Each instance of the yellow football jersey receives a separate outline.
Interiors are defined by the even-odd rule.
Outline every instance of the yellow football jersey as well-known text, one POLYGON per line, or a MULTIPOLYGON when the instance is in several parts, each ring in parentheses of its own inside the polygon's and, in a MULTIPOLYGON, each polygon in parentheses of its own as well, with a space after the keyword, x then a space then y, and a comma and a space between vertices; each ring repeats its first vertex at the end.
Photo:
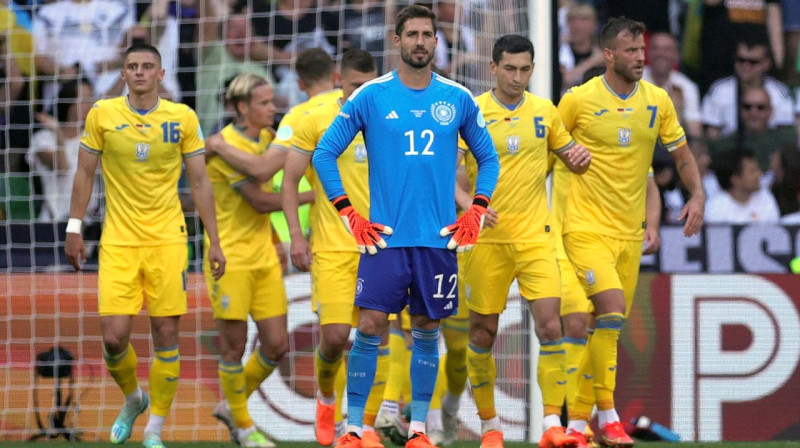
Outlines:
MULTIPOLYGON (((339 214, 331 202, 326 199, 322 185, 311 164, 306 169, 305 176, 311 183, 314 190, 320 193, 316 196, 321 199, 314 202, 310 210, 311 244, 313 252, 338 251, 358 251, 355 241, 342 224, 339 214)), ((344 187, 353 206, 363 216, 369 217, 369 195, 367 154, 363 135, 359 132, 342 155, 337 160, 344 187)), ((291 143, 292 149, 311 155, 322 136, 339 112, 342 104, 338 100, 342 98, 341 91, 337 98, 330 98, 324 103, 304 114, 298 124, 291 143)))
POLYGON ((341 89, 334 89, 321 92, 306 101, 291 108, 281 120, 275 137, 271 145, 280 147, 284 151, 288 151, 291 147, 291 142, 301 118, 307 111, 318 106, 334 101, 342 97, 342 93, 341 89))
POLYGON ((91 108, 86 120, 81 146, 85 150, 101 156, 102 170, 106 191, 106 215, 101 240, 101 244, 133 246, 159 245, 187 241, 185 220, 179 201, 177 184, 181 173, 183 158, 200 155, 204 152, 203 136, 195 112, 188 106, 160 99, 155 107, 147 111, 137 111, 129 104, 127 96, 99 101, 91 108))
MULTIPOLYGON (((531 242, 537 238, 551 232, 545 179, 547 175, 549 151, 556 152, 564 151, 574 145, 574 141, 564 126, 558 111, 551 101, 526 92, 521 102, 514 110, 510 110, 495 97, 491 90, 476 98, 499 157, 500 173, 497 185, 490 205, 498 212, 499 220, 496 228, 484 228, 479 239, 479 243, 531 242)), ((478 169, 476 159, 468 151, 465 156, 467 173, 471 183, 475 185, 478 169)), ((460 139, 460 148, 464 149, 465 143, 460 139)))
POLYGON ((579 231, 603 234, 617 238, 638 240, 642 238, 645 212, 646 180, 658 139, 670 152, 686 143, 686 136, 679 122, 673 103, 663 89, 645 81, 639 81, 633 91, 625 99, 616 94, 606 82, 604 76, 599 76, 578 87, 574 87, 563 96, 558 107, 567 130, 571 132, 576 141, 589 149, 593 158, 589 170, 581 176, 573 176, 569 190, 564 223, 564 233, 579 231))
MULTIPOLYGON (((267 268, 272 258, 270 254, 274 251, 269 214, 257 212, 237 190, 238 187, 253 180, 235 169, 220 157, 214 157, 207 163, 207 169, 214 192, 219 236, 222 250, 226 257, 226 270, 237 271, 267 268)), ((228 124, 220 133, 228 144, 242 151, 252 154, 259 155, 265 152, 273 135, 267 130, 262 130, 258 140, 254 140, 242 132, 233 124, 228 124)), ((272 192, 272 180, 260 186, 265 191, 272 192)), ((204 247, 208 248, 210 242, 206 233, 204 247)))

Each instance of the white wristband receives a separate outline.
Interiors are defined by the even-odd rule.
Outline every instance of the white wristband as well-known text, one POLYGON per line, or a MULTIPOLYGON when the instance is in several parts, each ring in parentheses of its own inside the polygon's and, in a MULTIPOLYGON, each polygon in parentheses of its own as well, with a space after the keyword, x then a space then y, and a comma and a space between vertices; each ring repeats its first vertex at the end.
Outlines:
POLYGON ((83 221, 81 219, 75 218, 69 218, 66 228, 66 233, 81 234, 83 221))

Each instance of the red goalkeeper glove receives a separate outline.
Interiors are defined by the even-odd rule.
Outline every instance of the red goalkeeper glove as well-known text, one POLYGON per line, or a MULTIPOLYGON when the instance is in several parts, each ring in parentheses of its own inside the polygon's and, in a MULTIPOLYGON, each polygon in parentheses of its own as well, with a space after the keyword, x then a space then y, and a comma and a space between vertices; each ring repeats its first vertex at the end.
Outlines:
POLYGON ((482 195, 478 195, 474 197, 472 206, 453 224, 444 228, 440 232, 441 237, 452 233, 453 235, 446 247, 451 250, 455 249, 459 253, 470 250, 477 241, 479 233, 483 227, 489 201, 487 197, 482 195))
POLYGON ((385 225, 370 222, 363 217, 354 209, 346 195, 342 195, 332 200, 333 204, 339 212, 342 221, 347 229, 355 238, 359 251, 363 254, 365 251, 372 255, 377 253, 376 246, 382 249, 387 247, 385 240, 378 233, 389 235, 393 234, 393 229, 385 225))

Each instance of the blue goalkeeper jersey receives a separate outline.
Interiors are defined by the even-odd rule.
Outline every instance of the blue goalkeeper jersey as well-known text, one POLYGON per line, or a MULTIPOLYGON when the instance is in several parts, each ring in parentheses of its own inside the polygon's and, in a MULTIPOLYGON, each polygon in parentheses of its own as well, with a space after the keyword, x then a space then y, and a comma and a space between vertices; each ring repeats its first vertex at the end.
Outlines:
POLYGON ((455 182, 459 132, 467 143, 478 164, 475 192, 490 197, 493 192, 499 175, 498 156, 486 128, 483 116, 470 92, 459 84, 434 74, 428 87, 418 90, 406 87, 400 80, 395 70, 362 86, 352 94, 318 144, 313 156, 313 163, 329 200, 345 194, 336 161, 359 131, 363 132, 369 164, 370 221, 386 225, 394 229, 394 235, 385 238, 389 247, 422 247, 445 248, 450 237, 440 237, 440 229, 456 221, 455 182))

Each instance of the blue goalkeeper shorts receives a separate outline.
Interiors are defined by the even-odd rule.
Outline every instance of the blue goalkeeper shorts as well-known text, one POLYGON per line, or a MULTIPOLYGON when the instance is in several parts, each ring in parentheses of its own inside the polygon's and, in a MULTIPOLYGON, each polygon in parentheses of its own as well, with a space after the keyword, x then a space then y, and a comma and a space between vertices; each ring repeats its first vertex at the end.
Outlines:
POLYGON ((456 253, 446 249, 422 247, 400 247, 381 250, 375 255, 362 254, 359 264, 356 288, 355 305, 362 308, 382 311, 388 313, 400 313, 407 304, 411 315, 423 314, 432 319, 442 319, 458 313, 458 281, 456 253))

